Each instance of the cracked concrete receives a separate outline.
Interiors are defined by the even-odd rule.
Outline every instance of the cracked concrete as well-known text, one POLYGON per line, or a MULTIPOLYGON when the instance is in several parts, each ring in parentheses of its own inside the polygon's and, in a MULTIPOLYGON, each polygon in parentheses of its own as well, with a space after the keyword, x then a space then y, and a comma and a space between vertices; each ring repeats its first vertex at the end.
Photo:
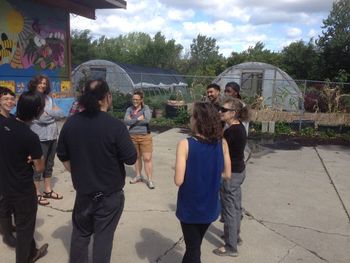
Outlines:
POLYGON ((297 247, 297 245, 293 245, 295 246, 290 247, 287 252, 286 255, 285 255, 276 263, 281 263, 285 261, 285 260, 289 255, 292 250, 296 247, 297 247))
MULTIPOLYGON (((350 211, 350 179, 348 168, 350 152, 349 148, 330 146, 317 147, 317 152, 310 147, 288 151, 265 148, 258 146, 258 152, 251 154, 247 170, 247 177, 243 187, 243 205, 246 210, 242 225, 243 245, 239 247, 240 256, 234 259, 215 256, 211 251, 222 244, 222 224, 216 221, 209 229, 202 243, 202 263, 236 262, 241 263, 293 263, 297 262, 316 263, 332 262, 339 263, 350 263, 350 225, 345 210, 350 211), (321 157, 325 166, 320 162, 321 157), (343 206, 339 199, 343 200, 343 206)), ((127 182, 133 173, 131 167, 127 167, 127 179, 125 188, 126 200, 124 211, 116 232, 111 262, 130 263, 146 262, 163 263, 176 263, 181 262, 185 247, 182 237, 181 228, 175 214, 177 190, 173 183, 175 148, 178 141, 186 136, 176 129, 154 136, 154 172, 156 189, 151 191, 142 183, 131 185, 127 182)), ((63 200, 52 200, 50 206, 39 207, 35 237, 39 244, 46 242, 50 244, 48 255, 38 262, 67 262, 70 243, 71 223, 71 213, 74 203, 75 192, 72 186, 69 173, 65 172, 61 164, 57 160, 54 171, 54 189, 65 196, 63 200)), ((1 262, 7 263, 14 262, 14 251, 7 248, 0 241, 1 262)))

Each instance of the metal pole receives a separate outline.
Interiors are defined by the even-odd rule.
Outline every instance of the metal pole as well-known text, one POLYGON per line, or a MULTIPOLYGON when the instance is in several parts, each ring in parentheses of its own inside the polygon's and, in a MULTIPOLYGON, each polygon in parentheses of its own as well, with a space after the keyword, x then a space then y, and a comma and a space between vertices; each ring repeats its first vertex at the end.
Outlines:
POLYGON ((302 106, 300 110, 301 111, 299 115, 299 133, 301 132, 302 120, 302 114, 303 116, 305 111, 304 104, 305 99, 306 87, 307 82, 308 81, 304 80, 304 88, 302 92, 302 103, 301 107, 302 106))

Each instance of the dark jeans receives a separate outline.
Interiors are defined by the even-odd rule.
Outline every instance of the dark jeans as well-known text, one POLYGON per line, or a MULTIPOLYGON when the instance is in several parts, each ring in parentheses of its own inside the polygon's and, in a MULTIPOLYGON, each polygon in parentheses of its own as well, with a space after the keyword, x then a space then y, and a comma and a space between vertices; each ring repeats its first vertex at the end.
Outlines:
POLYGON ((34 175, 34 179, 35 181, 39 181, 43 178, 48 178, 52 177, 54 162, 56 152, 57 144, 57 140, 52 140, 48 141, 44 141, 40 142, 43 154, 45 161, 45 169, 43 173, 39 173, 35 172, 34 175))
POLYGON ((93 236, 93 263, 109 263, 110 261, 115 231, 123 210, 125 200, 123 191, 119 191, 103 197, 98 200, 93 200, 92 196, 77 194, 73 211, 72 219, 73 223, 73 230, 71 238, 70 258, 69 263, 88 263, 88 248, 92 234, 93 236))
POLYGON ((35 191, 33 185, 33 193, 13 196, 4 196, 3 202, 4 207, 8 209, 13 209, 16 227, 17 242, 16 247, 16 263, 28 263, 31 258, 36 254, 36 246, 34 238, 35 225, 36 221, 37 207, 37 199, 35 191))
POLYGON ((11 234, 12 234, 12 216, 13 212, 10 207, 9 207, 7 202, 5 202, 3 197, 4 196, 0 195, 0 233, 5 236, 11 234))
POLYGON ((201 258, 201 246, 203 238, 210 224, 189 224, 181 222, 182 231, 184 236, 184 240, 186 245, 186 250, 183 258, 182 263, 200 263, 201 261, 200 256, 201 258))
POLYGON ((242 199, 241 186, 244 181, 245 177, 245 170, 240 173, 232 173, 230 180, 224 180, 221 191, 222 215, 224 222, 224 234, 225 246, 235 252, 237 252, 237 244, 238 238, 240 231, 242 211, 242 199))

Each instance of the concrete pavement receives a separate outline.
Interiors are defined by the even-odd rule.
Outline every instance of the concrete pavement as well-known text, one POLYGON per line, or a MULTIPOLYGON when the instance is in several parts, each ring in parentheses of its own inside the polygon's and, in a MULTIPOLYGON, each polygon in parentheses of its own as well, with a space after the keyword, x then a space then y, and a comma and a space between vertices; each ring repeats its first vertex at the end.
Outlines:
MULTIPOLYGON (((222 224, 216 221, 208 231, 202 244, 202 263, 215 263, 238 262, 246 263, 308 262, 323 262, 350 263, 350 225, 348 215, 350 208, 350 175, 349 170, 350 148, 336 146, 304 147, 295 147, 291 151, 275 145, 267 143, 263 146, 252 145, 253 152, 247 167, 247 177, 243 185, 243 203, 245 214, 242 224, 242 238, 244 242, 239 249, 240 256, 236 258, 219 257, 210 252, 221 244, 222 224)), ((173 183, 174 166, 176 145, 179 140, 187 136, 178 129, 174 129, 154 136, 154 177, 156 190, 149 190, 143 182, 132 186, 128 182, 133 173, 131 167, 127 167, 128 178, 125 188, 126 200, 124 212, 115 234, 114 247, 112 254, 112 262, 128 263, 149 262, 176 263, 181 261, 185 249, 180 226, 174 213, 176 205, 177 188, 173 183)), ((58 201, 52 200, 50 207, 39 207, 35 237, 39 244, 46 242, 50 244, 48 255, 38 262, 67 262, 71 229, 71 213, 75 194, 71 184, 70 176, 57 159, 54 171, 55 177, 55 190, 63 194, 65 199, 58 201)), ((14 252, 0 242, 1 263, 14 262, 14 252)))

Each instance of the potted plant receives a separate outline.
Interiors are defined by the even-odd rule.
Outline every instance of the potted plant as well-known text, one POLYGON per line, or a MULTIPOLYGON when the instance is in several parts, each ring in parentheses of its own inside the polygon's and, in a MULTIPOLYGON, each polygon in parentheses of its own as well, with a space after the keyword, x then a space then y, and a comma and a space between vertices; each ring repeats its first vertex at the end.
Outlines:
POLYGON ((156 118, 161 118, 163 116, 164 106, 164 102, 159 98, 157 98, 151 101, 149 106, 153 109, 153 116, 156 118))
POLYGON ((167 102, 165 110, 166 110, 166 117, 170 118, 174 118, 178 116, 180 110, 183 109, 187 109, 187 105, 186 105, 182 95, 181 91, 177 91, 175 94, 171 94, 167 102))

